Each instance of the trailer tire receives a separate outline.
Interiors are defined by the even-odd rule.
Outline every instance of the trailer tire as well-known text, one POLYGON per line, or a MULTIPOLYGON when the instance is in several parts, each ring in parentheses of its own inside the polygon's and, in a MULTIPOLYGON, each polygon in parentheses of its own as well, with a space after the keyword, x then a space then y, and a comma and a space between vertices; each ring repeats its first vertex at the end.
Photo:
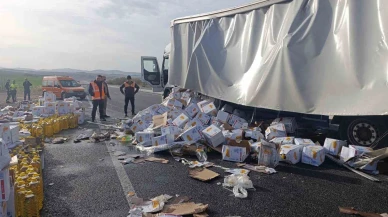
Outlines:
POLYGON ((351 144, 361 146, 369 147, 375 143, 385 131, 386 129, 383 124, 380 123, 380 121, 373 118, 359 117, 353 118, 343 118, 340 125, 340 137, 342 140, 346 140, 351 144))
POLYGON ((170 94, 171 93, 171 89, 169 88, 165 88, 164 91, 163 96, 163 100, 167 98, 170 94))

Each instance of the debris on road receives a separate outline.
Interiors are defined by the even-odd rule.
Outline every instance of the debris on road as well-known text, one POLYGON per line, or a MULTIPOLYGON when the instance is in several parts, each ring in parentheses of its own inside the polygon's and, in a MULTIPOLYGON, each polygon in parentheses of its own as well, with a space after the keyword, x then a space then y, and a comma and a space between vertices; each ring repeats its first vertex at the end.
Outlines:
POLYGON ((163 159, 161 158, 149 157, 145 159, 145 161, 154 162, 165 164, 169 163, 169 160, 163 159))
POLYGON ((380 214, 374 213, 365 212, 356 210, 354 208, 350 207, 351 208, 343 207, 339 207, 339 212, 343 214, 354 215, 356 215, 364 217, 382 217, 387 216, 387 213, 380 214))
POLYGON ((53 144, 61 144, 67 141, 67 138, 61 137, 56 137, 58 138, 54 138, 52 141, 53 144))
POLYGON ((189 176, 195 179, 197 179, 205 182, 213 179, 219 176, 220 174, 217 173, 205 168, 197 168, 193 169, 190 169, 189 172, 189 176))

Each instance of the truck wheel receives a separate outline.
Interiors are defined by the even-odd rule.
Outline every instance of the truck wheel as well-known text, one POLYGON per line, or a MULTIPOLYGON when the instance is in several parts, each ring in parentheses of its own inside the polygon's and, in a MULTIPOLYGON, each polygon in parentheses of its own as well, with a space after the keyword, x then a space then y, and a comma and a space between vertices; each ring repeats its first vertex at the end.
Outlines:
POLYGON ((167 98, 170 94, 171 92, 170 88, 165 88, 164 91, 163 95, 163 99, 167 98))
POLYGON ((379 122, 372 119, 364 118, 348 118, 350 119, 345 119, 341 122, 340 127, 340 135, 341 139, 346 140, 351 144, 368 147, 374 144, 380 137, 383 132, 384 128, 380 126, 379 122))

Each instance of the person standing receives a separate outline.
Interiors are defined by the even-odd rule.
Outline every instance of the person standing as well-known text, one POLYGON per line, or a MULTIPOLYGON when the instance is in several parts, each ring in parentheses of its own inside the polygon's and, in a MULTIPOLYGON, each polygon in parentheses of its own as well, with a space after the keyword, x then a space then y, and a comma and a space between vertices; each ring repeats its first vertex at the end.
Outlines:
POLYGON ((5 85, 6 90, 7 92, 7 96, 6 103, 10 103, 10 101, 9 101, 11 97, 10 82, 10 80, 8 79, 5 85))
POLYGON ((97 80, 92 81, 89 86, 89 93, 92 97, 92 102, 93 106, 92 111, 92 123, 93 121, 94 123, 97 110, 97 106, 99 108, 100 120, 102 121, 106 121, 106 120, 103 115, 103 100, 105 97, 105 91, 103 87, 102 75, 98 75, 96 79, 97 80))
POLYGON ((111 99, 109 91, 108 85, 106 81, 106 76, 102 76, 104 90, 106 95, 103 101, 104 101, 103 112, 103 114, 104 118, 108 118, 111 116, 108 116, 106 112, 107 109, 108 97, 110 101, 111 99))
POLYGON ((28 95, 28 101, 32 100, 30 98, 30 88, 32 85, 26 77, 25 80, 23 84, 24 90, 24 99, 25 101, 28 95))
POLYGON ((14 79, 12 83, 10 86, 10 90, 13 102, 13 103, 17 102, 17 96, 16 98, 17 92, 17 87, 16 82, 14 79))
POLYGON ((131 102, 132 112, 132 116, 136 115, 135 112, 135 95, 139 90, 140 89, 138 85, 133 81, 130 75, 127 76, 127 81, 126 81, 122 84, 120 88, 120 92, 125 96, 125 103, 124 107, 125 117, 128 117, 127 112, 129 100, 131 102))

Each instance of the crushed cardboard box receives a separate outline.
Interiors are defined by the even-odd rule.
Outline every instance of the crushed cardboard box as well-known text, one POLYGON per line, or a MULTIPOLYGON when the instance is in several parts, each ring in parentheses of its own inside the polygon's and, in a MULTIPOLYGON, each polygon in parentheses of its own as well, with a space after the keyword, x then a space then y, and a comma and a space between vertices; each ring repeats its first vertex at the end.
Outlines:
POLYGON ((217 173, 205 168, 196 168, 194 169, 190 169, 189 172, 189 176, 195 179, 197 179, 205 182, 213 179, 219 176, 220 174, 217 173))

